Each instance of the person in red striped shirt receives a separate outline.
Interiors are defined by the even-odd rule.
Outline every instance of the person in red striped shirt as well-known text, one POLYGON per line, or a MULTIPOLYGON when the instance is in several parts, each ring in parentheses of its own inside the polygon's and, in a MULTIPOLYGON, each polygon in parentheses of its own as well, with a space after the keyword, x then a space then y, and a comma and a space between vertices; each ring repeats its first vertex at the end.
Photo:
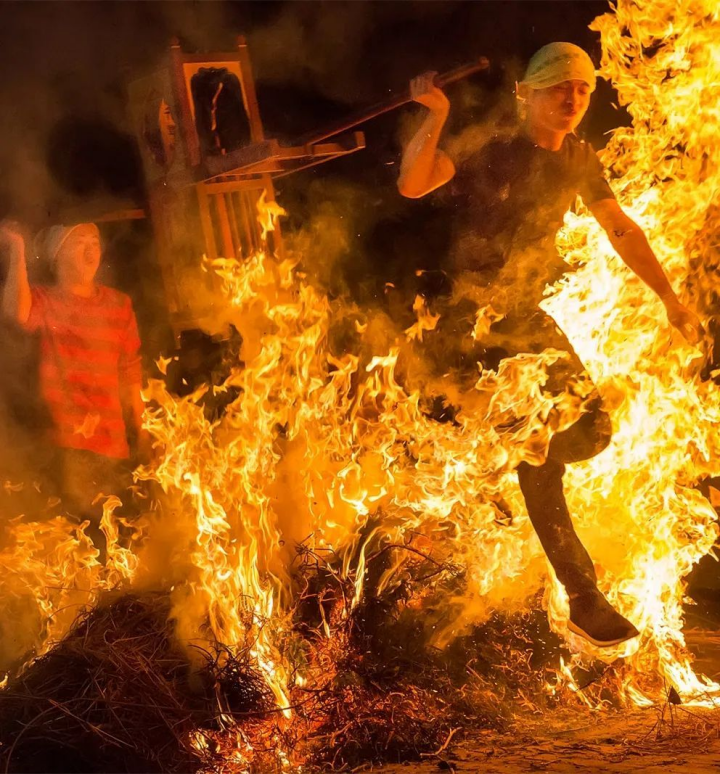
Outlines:
POLYGON ((0 242, 8 252, 9 262, 2 302, 4 315, 40 337, 40 389, 52 420, 51 441, 56 450, 53 477, 65 507, 78 517, 91 520, 88 532, 104 556, 104 537, 99 527, 101 508, 93 502, 98 495, 120 494, 124 484, 129 483, 130 448, 125 416, 129 416, 134 438, 141 456, 148 446, 148 438, 142 427, 140 340, 131 300, 127 295, 95 281, 102 254, 99 228, 93 223, 51 227, 42 233, 37 245, 51 266, 56 284, 47 287, 31 286, 28 280, 24 238, 16 224, 5 222, 0 225, 0 242))

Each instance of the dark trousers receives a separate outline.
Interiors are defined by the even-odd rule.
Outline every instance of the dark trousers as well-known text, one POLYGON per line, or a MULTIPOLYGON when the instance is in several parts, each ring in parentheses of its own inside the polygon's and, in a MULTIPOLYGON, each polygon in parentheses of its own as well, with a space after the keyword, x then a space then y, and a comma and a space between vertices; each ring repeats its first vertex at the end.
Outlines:
POLYGON ((563 476, 566 464, 592 458, 607 446, 611 437, 610 418, 602 409, 598 398, 589 412, 585 414, 572 426, 554 436, 550 444, 547 461, 541 466, 533 466, 523 461, 518 468, 518 477, 530 519, 558 579, 565 587, 571 598, 595 590, 597 579, 592 560, 576 533, 566 504, 563 487, 563 476))
MULTIPOLYGON (((441 316, 438 325, 424 337, 418 355, 433 378, 450 373, 454 384, 470 391, 477 379, 477 364, 481 363, 485 369, 496 370, 503 359, 525 352, 538 354, 548 347, 566 352, 568 357, 550 366, 543 391, 551 395, 561 394, 576 383, 585 384, 581 394, 588 394, 591 379, 566 336, 543 310, 532 308, 511 314, 491 326, 478 343, 472 335, 478 304, 476 300, 439 298, 434 301, 433 308, 441 316)), ((589 410, 569 428, 552 436, 546 461, 541 467, 523 463, 516 469, 529 516, 545 552, 557 575, 571 597, 595 590, 597 578, 592 561, 576 533, 566 503, 563 488, 563 476, 566 464, 589 459, 604 449, 612 438, 610 418, 602 409, 598 393, 585 407, 589 410)), ((440 421, 451 421, 455 412, 445 406, 441 412, 436 409, 445 404, 444 396, 433 405, 432 416, 440 421)))

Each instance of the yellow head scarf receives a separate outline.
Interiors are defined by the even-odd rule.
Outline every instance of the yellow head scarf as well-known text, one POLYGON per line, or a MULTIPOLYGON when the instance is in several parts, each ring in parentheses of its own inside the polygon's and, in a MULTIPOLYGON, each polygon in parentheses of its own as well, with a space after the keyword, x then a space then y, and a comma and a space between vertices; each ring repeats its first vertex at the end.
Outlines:
POLYGON ((581 80, 588 84, 592 93, 596 87, 596 77, 594 65, 588 54, 581 48, 571 43, 563 42, 555 42, 547 45, 538 50, 529 61, 524 77, 520 84, 533 89, 544 89, 568 80, 581 80))

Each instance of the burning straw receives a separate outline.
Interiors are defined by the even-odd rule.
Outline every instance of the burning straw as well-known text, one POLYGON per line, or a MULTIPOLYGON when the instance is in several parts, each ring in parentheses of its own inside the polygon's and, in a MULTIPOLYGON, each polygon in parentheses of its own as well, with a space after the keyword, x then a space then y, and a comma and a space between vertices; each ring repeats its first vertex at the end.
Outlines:
POLYGON ((293 615, 293 637, 282 657, 293 666, 293 686, 289 692, 293 721, 284 721, 266 679, 247 650, 240 653, 216 643, 211 651, 194 649, 194 655, 176 639, 168 594, 107 594, 91 612, 81 616, 61 642, 14 677, 0 696, 0 762, 8 772, 102 771, 143 772, 266 772, 284 769, 285 761, 303 762, 307 769, 339 770, 370 762, 417 760, 440 753, 468 728, 502 727, 509 716, 509 697, 525 696, 535 707, 557 703, 543 688, 549 662, 558 663, 559 641, 548 631, 545 616, 497 617, 446 652, 427 646, 426 614, 414 604, 418 596, 441 595, 440 587, 463 583, 456 566, 438 566, 407 546, 385 547, 368 559, 368 585, 373 590, 397 552, 404 556, 403 583, 381 594, 371 593, 348 615, 354 585, 330 571, 328 561, 304 552, 300 574, 305 585, 293 615))
POLYGON ((63 640, 11 681, 0 697, 0 759, 6 772, 62 772, 73 771, 182 772, 197 771, 213 758, 209 751, 200 752, 191 744, 195 734, 204 729, 218 729, 219 695, 227 713, 246 718, 246 725, 272 707, 272 694, 245 654, 202 653, 203 668, 192 668, 186 651, 174 638, 168 598, 162 595, 109 596, 90 612, 79 619, 63 640))
MULTIPOLYGON (((243 261, 221 260, 214 265, 226 286, 223 313, 242 335, 242 352, 225 381, 179 399, 159 380, 149 384, 146 424, 164 450, 159 465, 140 473, 162 487, 169 504, 166 595, 108 600, 80 620, 57 646, 12 679, 0 697, 2 755, 7 770, 264 771, 310 761, 341 768, 368 761, 409 759, 442 750, 459 727, 502 721, 508 703, 544 707, 576 700, 595 707, 663 703, 671 685, 679 701, 712 705, 720 687, 695 673, 682 634, 683 578, 718 538, 717 515, 695 486, 720 472, 720 401, 716 385, 702 380, 698 353, 670 337, 659 305, 627 273, 588 214, 568 215, 559 247, 579 269, 546 301, 609 403, 615 430, 613 443, 602 455, 571 470, 571 508, 601 568, 600 588, 644 633, 626 649, 600 654, 567 634, 567 601, 553 577, 546 585, 546 564, 528 521, 514 471, 523 455, 541 452, 549 440, 540 389, 550 354, 514 358, 477 380, 476 405, 444 424, 422 412, 421 397, 401 384, 401 351, 434 323, 419 303, 417 324, 397 332, 388 316, 331 299, 300 269, 313 255, 278 261, 260 252, 243 261), (551 633, 534 613, 541 601, 549 612, 551 633), (561 655, 558 636, 576 653, 561 655), (220 395, 222 411, 206 409, 220 395)), ((644 227, 680 295, 689 296, 688 271, 709 259, 720 170, 718 112, 709 87, 720 81, 717 50, 720 22, 714 0, 646 2, 623 2, 595 23, 603 41, 603 71, 613 79, 636 124, 616 132, 604 154, 620 200, 644 227)), ((114 573, 150 588, 148 568, 108 549, 114 573)), ((61 603, 38 591, 42 615, 48 619, 61 603)), ((70 578, 74 553, 62 552, 64 574, 70 578)))

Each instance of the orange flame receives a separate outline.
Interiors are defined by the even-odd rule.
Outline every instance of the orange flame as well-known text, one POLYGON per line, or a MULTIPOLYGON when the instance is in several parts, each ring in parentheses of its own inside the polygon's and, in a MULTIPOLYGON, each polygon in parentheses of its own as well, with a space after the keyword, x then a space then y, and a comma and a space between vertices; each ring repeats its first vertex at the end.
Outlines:
MULTIPOLYGON (((363 598, 368 545, 373 541, 401 542, 409 532, 422 533, 430 551, 449 555, 466 570, 468 593, 447 600, 447 617, 434 636, 438 646, 494 611, 520 609, 545 578, 546 562, 528 521, 514 471, 521 460, 542 460, 552 432, 545 420, 556 405, 540 391, 548 366, 564 354, 553 350, 506 359, 497 372, 479 373, 472 404, 447 425, 432 421, 421 411, 421 395, 400 385, 397 363, 409 339, 419 341, 438 321, 417 301, 417 322, 380 349, 374 336, 383 323, 368 313, 350 309, 362 354, 330 352, 328 340, 337 309, 296 270, 296 262, 258 253, 243 261, 220 259, 213 266, 223 280, 230 319, 243 336, 242 360, 221 388, 206 386, 184 399, 171 395, 160 380, 149 383, 145 424, 165 451, 156 466, 138 474, 156 480, 185 521, 174 556, 183 558, 183 577, 172 589, 178 636, 185 641, 216 641, 253 652, 287 717, 291 678, 280 645, 290 635, 287 619, 293 592, 292 565, 296 543, 340 557, 335 571, 354 581, 353 605, 363 598), (238 394, 218 420, 208 419, 199 400, 232 388, 238 394), (497 518, 499 502, 515 515, 510 525, 497 518)), ((559 247, 578 270, 561 282, 544 304, 565 331, 611 407, 614 442, 599 457, 569 469, 566 490, 582 536, 599 565, 601 587, 615 605, 642 629, 642 638, 613 651, 597 651, 568 633, 565 593, 550 574, 547 599, 551 622, 581 658, 626 656, 631 667, 620 688, 627 700, 642 705, 661 699, 658 675, 672 684, 686 703, 712 703, 720 686, 694 673, 682 634, 683 578, 719 537, 715 511, 693 487, 701 478, 720 473, 720 397, 715 386, 698 378, 700 355, 670 332, 659 303, 622 265, 597 225, 584 212, 567 215, 559 247)), ((720 185, 720 108, 711 87, 720 83, 720 18, 714 0, 620 0, 615 11, 593 22, 603 42, 602 73, 613 81, 635 124, 616 131, 603 155, 621 203, 645 229, 677 292, 686 297, 690 267, 706 257, 701 236, 720 185)), ((108 571, 104 580, 86 537, 64 520, 14 527, 14 543, 0 553, 4 588, 22 589, 38 622, 37 639, 45 648, 70 625, 57 611, 91 603, 102 587, 135 578, 140 569, 134 556, 118 548, 114 500, 108 500, 103 525, 110 544, 108 571)), ((569 663, 562 664, 552 691, 566 687, 581 695, 569 663)), ((281 208, 259 201, 264 236, 272 229, 281 208)), ((474 335, 481 336, 497 315, 489 306, 477 317, 474 335)), ((569 401, 560 407, 560 427, 574 420, 582 407, 569 401)), ((384 575, 380 586, 393 583, 396 563, 384 575)))

